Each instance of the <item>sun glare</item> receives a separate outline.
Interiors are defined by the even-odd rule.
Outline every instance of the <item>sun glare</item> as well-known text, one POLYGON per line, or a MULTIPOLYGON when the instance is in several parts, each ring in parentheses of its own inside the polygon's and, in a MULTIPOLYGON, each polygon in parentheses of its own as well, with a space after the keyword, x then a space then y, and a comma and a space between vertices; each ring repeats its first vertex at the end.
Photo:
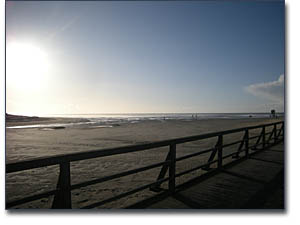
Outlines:
POLYGON ((26 43, 12 43, 7 46, 6 53, 6 77, 8 84, 17 87, 28 87, 32 88, 41 86, 43 82, 44 83, 49 66, 49 61, 46 53, 39 47, 32 44, 26 43))

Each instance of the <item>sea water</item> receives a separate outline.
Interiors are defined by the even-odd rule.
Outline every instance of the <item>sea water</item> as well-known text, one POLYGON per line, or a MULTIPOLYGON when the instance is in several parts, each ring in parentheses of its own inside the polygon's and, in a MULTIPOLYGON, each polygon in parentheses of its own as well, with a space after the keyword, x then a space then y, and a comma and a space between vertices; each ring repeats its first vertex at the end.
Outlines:
MULTIPOLYGON (((57 114, 45 115, 45 117, 72 118, 85 119, 85 121, 78 120, 78 122, 43 124, 42 120, 40 124, 18 126, 11 126, 6 128, 18 129, 19 128, 38 128, 53 129, 61 127, 67 128, 76 126, 77 127, 111 128, 117 126, 127 123, 137 123, 145 121, 157 121, 164 122, 174 120, 187 121, 209 119, 233 119, 256 118, 269 118, 271 113, 150 113, 133 113, 129 114, 57 114)), ((278 113, 277 116, 281 117, 284 113, 278 113)))

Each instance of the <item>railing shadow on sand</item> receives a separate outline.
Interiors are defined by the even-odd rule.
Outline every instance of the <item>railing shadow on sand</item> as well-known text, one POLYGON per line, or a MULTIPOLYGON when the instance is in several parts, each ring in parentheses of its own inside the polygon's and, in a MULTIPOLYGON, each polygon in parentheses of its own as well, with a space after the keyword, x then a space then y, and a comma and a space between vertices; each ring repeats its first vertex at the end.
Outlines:
POLYGON ((6 164, 6 173, 10 173, 54 165, 59 165, 60 172, 57 185, 55 190, 48 191, 19 199, 10 202, 6 202, 6 208, 9 209, 18 205, 55 195, 52 205, 53 209, 72 209, 71 191, 77 189, 134 174, 155 168, 162 167, 158 176, 154 182, 139 187, 104 200, 82 207, 86 209, 94 208, 149 188, 153 192, 166 192, 170 195, 176 191, 176 178, 200 169, 204 171, 221 170, 224 165, 224 159, 231 157, 233 160, 246 159, 253 152, 265 149, 284 140, 284 121, 279 122, 228 130, 180 138, 161 141, 144 144, 90 151, 46 157, 6 164), (70 167, 70 163, 75 161, 117 155, 141 151, 152 150, 169 145, 169 150, 165 161, 103 177, 71 185, 70 167), (214 137, 218 139, 214 147, 180 157, 176 157, 176 145, 189 142, 207 139, 214 137), (211 153, 206 163, 200 165, 176 174, 176 162, 188 159, 207 153, 211 153), (243 139, 225 144, 223 140, 226 135, 237 133, 243 132, 243 139), (239 145, 235 151, 225 155, 223 149, 235 145, 239 145), (261 129, 259 135, 249 136, 249 130, 261 129), (160 185, 168 181, 168 186, 167 190, 163 190, 160 185), (266 132, 266 128, 271 128, 271 131, 266 132), (256 142, 251 145, 249 144, 251 140, 256 142), (215 168, 210 167, 214 164, 215 168))

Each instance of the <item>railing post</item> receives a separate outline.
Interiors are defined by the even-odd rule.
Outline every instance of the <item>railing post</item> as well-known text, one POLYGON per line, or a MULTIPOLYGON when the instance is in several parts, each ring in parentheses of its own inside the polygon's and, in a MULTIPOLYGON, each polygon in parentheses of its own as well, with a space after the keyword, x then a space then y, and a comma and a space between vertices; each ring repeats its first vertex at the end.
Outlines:
POLYGON ((170 158, 169 175, 169 182, 168 187, 170 192, 173 193, 175 192, 175 185, 176 185, 175 181, 176 165, 176 144, 171 144, 170 147, 170 158))
POLYGON ((70 209, 72 208, 71 199, 71 192, 70 185, 71 187, 70 168, 70 162, 65 162, 60 164, 60 172, 57 186, 58 192, 55 196, 53 202, 52 208, 57 209, 70 209))
MULTIPOLYGON (((213 161, 213 158, 214 160, 216 153, 217 155, 218 147, 218 143, 219 139, 218 139, 216 144, 215 147, 215 148, 212 152, 207 162, 208 163, 212 161, 213 161)), ((210 169, 210 164, 206 166, 201 169, 208 171, 212 169, 211 167, 210 169)))
POLYGON ((275 123, 274 126, 274 143, 276 143, 278 139, 277 134, 277 128, 275 123))
POLYGON ((245 157, 248 158, 249 154, 249 131, 247 128, 245 131, 245 157))
POLYGON ((265 126, 263 126, 262 129, 262 149, 265 149, 266 140, 265 135, 265 126))
POLYGON ((219 135, 218 138, 218 147, 217 145, 218 153, 218 169, 222 169, 223 153, 223 146, 222 148, 223 144, 223 135, 219 135))
POLYGON ((282 129, 281 127, 282 131, 282 138, 284 141, 284 134, 285 136, 284 131, 285 125, 284 127, 285 123, 283 121, 282 123, 282 129))
MULTIPOLYGON (((161 170, 157 178, 157 181, 163 179, 165 176, 168 170, 169 166, 169 165, 170 164, 166 165, 167 164, 163 165, 161 170)), ((156 184, 152 186, 151 185, 150 190, 155 192, 159 192, 163 189, 159 186, 161 186, 161 184, 156 184)), ((165 161, 169 161, 170 159, 170 149, 169 151, 165 160, 165 161)))

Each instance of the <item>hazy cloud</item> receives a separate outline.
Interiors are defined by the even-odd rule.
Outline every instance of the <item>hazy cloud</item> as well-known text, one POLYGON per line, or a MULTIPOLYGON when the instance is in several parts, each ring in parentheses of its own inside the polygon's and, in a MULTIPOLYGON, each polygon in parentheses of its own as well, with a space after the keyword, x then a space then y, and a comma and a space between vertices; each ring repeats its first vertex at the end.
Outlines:
POLYGON ((56 28, 56 30, 50 34, 47 38, 50 40, 56 37, 58 34, 63 32, 73 25, 75 23, 76 23, 79 18, 79 16, 75 16, 77 17, 74 17, 70 20, 68 21, 62 26, 58 28, 56 28))
POLYGON ((245 90, 249 93, 255 96, 263 98, 271 101, 275 103, 281 103, 281 105, 284 101, 284 75, 280 75, 278 79, 279 80, 269 82, 254 84, 245 87, 245 90))

